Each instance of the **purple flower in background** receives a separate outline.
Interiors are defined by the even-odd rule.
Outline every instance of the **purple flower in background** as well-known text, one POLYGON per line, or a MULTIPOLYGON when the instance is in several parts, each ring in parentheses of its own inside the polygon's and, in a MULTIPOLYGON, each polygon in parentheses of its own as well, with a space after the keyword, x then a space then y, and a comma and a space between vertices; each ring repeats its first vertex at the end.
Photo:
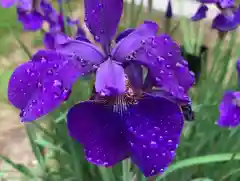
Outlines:
POLYGON ((171 0, 168 1, 167 9, 165 15, 165 17, 170 18, 172 18, 173 15, 172 10, 171 0))
POLYGON ((217 124, 222 127, 235 127, 239 125, 240 123, 240 92, 235 92, 229 91, 224 94, 223 98, 219 107, 220 114, 220 118, 218 119, 217 124))
POLYGON ((212 28, 215 29, 216 29, 222 32, 225 32, 233 30, 237 28, 240 22, 240 6, 237 8, 234 7, 234 0, 202 0, 199 2, 203 3, 199 8, 195 14, 193 15, 191 19, 194 21, 198 21, 205 18, 208 10, 208 8, 205 4, 209 3, 211 4, 215 4, 221 11, 221 13, 217 15, 214 19, 212 23, 212 28))
POLYGON ((179 143, 183 124, 183 114, 180 106, 189 102, 188 91, 194 83, 194 75, 189 70, 186 62, 181 55, 179 46, 167 35, 157 35, 158 27, 156 23, 147 21, 135 29, 128 29, 117 36, 115 47, 112 47, 112 40, 116 32, 122 12, 123 0, 104 0, 100 2, 95 0, 85 0, 85 19, 87 26, 97 42, 102 46, 102 51, 88 40, 83 39, 69 40, 57 47, 55 51, 51 50, 45 50, 39 51, 33 56, 32 60, 19 66, 14 72, 10 79, 8 92, 9 100, 14 106, 21 110, 22 121, 32 121, 48 113, 68 99, 73 84, 80 77, 96 71, 96 77, 94 94, 89 101, 81 102, 71 108, 67 116, 67 123, 70 135, 84 146, 86 157, 89 162, 107 167, 113 165, 129 156, 136 163, 147 177, 163 172, 172 161, 179 143), (143 80, 143 65, 148 71, 147 77, 143 80))

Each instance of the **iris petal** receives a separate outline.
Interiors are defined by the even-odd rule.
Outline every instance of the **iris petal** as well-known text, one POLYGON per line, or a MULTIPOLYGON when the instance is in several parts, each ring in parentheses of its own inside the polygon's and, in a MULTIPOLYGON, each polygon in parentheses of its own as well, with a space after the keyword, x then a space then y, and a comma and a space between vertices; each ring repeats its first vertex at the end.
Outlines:
POLYGON ((78 77, 87 73, 91 70, 92 66, 81 66, 83 65, 72 57, 67 57, 53 51, 39 51, 33 56, 32 60, 19 66, 14 72, 11 77, 9 82, 8 93, 9 101, 16 107, 22 110, 21 116, 24 121, 32 121, 46 114, 51 111, 55 108, 62 102, 67 99, 71 91, 71 87, 78 77))
POLYGON ((220 106, 219 105, 220 116, 217 122, 218 125, 222 127, 235 127, 239 125, 240 123, 240 109, 239 105, 240 97, 240 92, 235 92, 229 91, 225 93, 222 99, 220 106))
POLYGON ((133 53, 131 52, 133 52, 143 45, 145 40, 152 36, 154 36, 156 35, 158 30, 158 26, 156 23, 148 21, 146 21, 134 31, 125 38, 118 42, 115 48, 113 49, 112 54, 115 59, 116 60, 122 62, 126 62, 128 61, 127 57, 133 53))
POLYGON ((96 75, 96 79, 95 86, 97 92, 106 95, 116 95, 123 94, 125 91, 125 77, 124 70, 122 67, 111 60, 110 59, 101 64, 97 71, 96 75))
POLYGON ((220 14, 213 20, 212 27, 214 29, 216 29, 220 31, 225 32, 233 30, 237 28, 238 24, 237 19, 236 21, 235 16, 234 14, 229 16, 228 15, 220 14))
POLYGON ((1 0, 0 3, 3 8, 8 8, 14 5, 17 0, 1 0))
POLYGON ((70 136, 71 136, 82 144, 84 145, 87 160, 92 163, 98 165, 111 166, 126 158, 130 155, 129 152, 129 146, 126 140, 125 135, 125 128, 123 122, 117 114, 112 112, 112 107, 109 107, 106 105, 95 102, 83 102, 76 105, 68 111, 67 119, 67 123, 70 136))
POLYGON ((197 11, 192 17, 191 19, 194 21, 198 21, 206 17, 206 14, 208 10, 208 7, 207 6, 203 4, 203 5, 200 6, 197 11))
POLYGON ((93 35, 96 41, 100 42, 103 46, 104 47, 108 45, 109 44, 117 29, 117 27, 121 17, 123 6, 123 0, 110 0, 112 1, 106 0, 86 0, 84 1, 85 7, 85 21, 90 31, 93 35))
POLYGON ((163 172, 167 167, 173 160, 175 156, 175 152, 178 146, 180 139, 181 132, 183 127, 183 117, 180 109, 178 105, 164 98, 158 98, 149 96, 145 96, 143 99, 139 100, 138 104, 130 106, 129 111, 130 115, 127 119, 128 130, 129 132, 128 139, 131 146, 132 156, 133 162, 139 166, 145 176, 152 176, 163 172))

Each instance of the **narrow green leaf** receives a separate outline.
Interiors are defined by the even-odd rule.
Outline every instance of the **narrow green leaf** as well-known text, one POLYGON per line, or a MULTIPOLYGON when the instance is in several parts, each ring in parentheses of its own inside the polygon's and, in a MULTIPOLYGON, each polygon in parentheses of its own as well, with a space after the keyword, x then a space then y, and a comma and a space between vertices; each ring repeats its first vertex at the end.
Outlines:
POLYGON ((226 153, 224 154, 216 154, 204 156, 195 157, 187 159, 180 161, 177 162, 168 167, 168 168, 163 174, 158 177, 157 177, 156 181, 160 181, 161 180, 168 175, 173 172, 180 169, 187 167, 198 165, 207 164, 211 163, 222 162, 232 160, 240 160, 240 153, 235 154, 234 158, 233 157, 234 154, 232 153, 226 153))
POLYGON ((0 159, 1 159, 10 165, 15 169, 24 175, 30 178, 34 178, 34 174, 29 170, 31 169, 29 169, 23 165, 21 164, 17 164, 13 162, 13 161, 2 155, 0 155, 0 159))
POLYGON ((191 180, 192 181, 214 181, 212 179, 206 178, 198 178, 191 180))

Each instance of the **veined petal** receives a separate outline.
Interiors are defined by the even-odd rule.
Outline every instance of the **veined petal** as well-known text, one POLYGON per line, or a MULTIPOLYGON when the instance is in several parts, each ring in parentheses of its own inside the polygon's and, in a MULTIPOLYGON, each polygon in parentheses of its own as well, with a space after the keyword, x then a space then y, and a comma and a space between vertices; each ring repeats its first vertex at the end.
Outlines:
POLYGON ((85 7, 85 21, 90 31, 93 35, 96 41, 100 42, 104 47, 108 45, 109 44, 117 29, 117 27, 121 17, 123 6, 123 0, 110 0, 112 1, 106 0, 86 0, 84 1, 85 7))
POLYGON ((63 54, 68 55, 75 56, 81 61, 86 61, 92 63, 90 64, 98 65, 104 61, 104 57, 100 50, 95 46, 90 43, 82 41, 74 40, 72 40, 70 41, 58 48, 57 49, 56 51, 60 52, 63 54))
POLYGON ((30 30, 34 31, 38 30, 42 27, 43 19, 41 14, 35 11, 29 12, 26 11, 19 8, 17 8, 18 20, 23 24, 24 30, 30 30))
POLYGON ((146 21, 134 31, 125 38, 118 42, 115 48, 113 49, 112 54, 116 61, 124 62, 129 61, 128 56, 141 47, 142 47, 145 42, 148 38, 156 35, 158 31, 158 26, 156 23, 148 21, 146 21))
POLYGON ((96 92, 100 93, 104 95, 117 95, 122 94, 124 93, 126 88, 125 83, 125 78, 124 69, 119 65, 112 61, 113 60, 108 59, 108 60, 101 64, 97 71, 96 76, 96 80, 95 84, 96 92))
POLYGON ((189 99, 187 95, 188 91, 194 83, 194 74, 190 72, 187 66, 186 62, 181 55, 180 48, 168 35, 162 35, 158 37, 153 37, 146 40, 144 45, 133 53, 130 57, 131 61, 135 61, 145 65, 148 69, 152 79, 155 81, 154 85, 156 85, 162 89, 168 92, 172 95, 178 99, 187 100, 189 99))
POLYGON ((12 6, 16 3, 17 0, 1 0, 0 3, 3 8, 8 8, 12 6))
POLYGON ((83 102, 76 105, 69 110, 67 117, 67 124, 70 136, 80 142, 84 147, 86 155, 86 159, 93 164, 107 166, 111 166, 126 158, 130 155, 128 142, 126 141, 125 134, 125 129, 124 124, 119 115, 112 111, 112 107, 96 102, 89 101, 87 102, 83 102))
POLYGON ((198 9, 196 13, 191 17, 192 21, 198 21, 206 17, 206 14, 208 10, 208 7, 206 5, 202 4, 198 9))
POLYGON ((32 60, 19 66, 14 72, 11 77, 9 82, 8 93, 8 97, 10 102, 16 107, 22 110, 21 115, 23 121, 32 121, 46 114, 51 111, 55 108, 62 102, 67 99, 69 94, 71 91, 71 87, 78 77, 87 73, 92 70, 92 66, 88 65, 84 66, 79 62, 72 57, 67 57, 53 51, 39 51, 33 56, 32 60))
POLYGON ((142 90, 143 88, 143 70, 141 66, 142 65, 131 63, 125 68, 125 73, 126 73, 132 88, 136 90, 142 90))
POLYGON ((129 111, 130 115, 126 120, 128 127, 128 136, 129 144, 131 145, 132 157, 133 162, 140 167, 145 176, 147 177, 162 173, 173 160, 175 156, 175 152, 178 146, 184 122, 182 113, 178 105, 164 98, 158 98, 149 96, 145 96, 136 104, 130 106, 129 111))
POLYGON ((226 91, 222 99, 221 103, 219 107, 220 116, 217 122, 217 124, 221 127, 235 127, 239 125, 240 123, 240 102, 239 104, 240 98, 240 92, 236 92, 228 91, 227 93, 226 91))

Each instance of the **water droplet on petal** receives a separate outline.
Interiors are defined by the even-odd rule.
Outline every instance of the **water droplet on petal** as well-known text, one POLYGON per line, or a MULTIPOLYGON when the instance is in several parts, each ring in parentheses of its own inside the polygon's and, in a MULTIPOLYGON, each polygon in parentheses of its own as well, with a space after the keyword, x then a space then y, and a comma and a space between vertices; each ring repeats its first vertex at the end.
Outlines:
POLYGON ((58 68, 59 67, 58 64, 54 64, 53 66, 54 68, 58 68))
POLYGON ((172 140, 168 140, 168 143, 172 143, 173 141, 172 140))
POLYGON ((163 136, 159 136, 159 140, 162 141, 163 140, 163 136))
POLYGON ((151 157, 148 155, 145 157, 149 159, 151 157))
POLYGON ((44 63, 48 61, 43 57, 41 57, 41 63, 44 63))
POLYGON ((67 101, 70 96, 71 92, 71 89, 64 89, 62 93, 62 98, 63 96, 64 101, 67 101))
POLYGON ((51 69, 46 72, 50 75, 53 74, 53 70, 51 69))
POLYGON ((37 100, 33 99, 35 100, 32 100, 32 103, 35 104, 37 103, 37 100))
POLYGON ((168 56, 171 57, 172 55, 171 51, 170 53, 169 51, 168 56))
POLYGON ((38 82, 37 85, 38 88, 41 88, 42 87, 42 83, 40 82, 38 82))
POLYGON ((176 65, 178 67, 183 67, 183 65, 181 63, 177 62, 176 65))
POLYGON ((164 57, 160 56, 158 56, 157 59, 160 63, 161 62, 165 60, 164 57))
POLYGON ((158 146, 158 145, 155 141, 151 141, 150 145, 151 145, 152 148, 157 148, 158 146))
POLYGON ((99 41, 100 39, 100 37, 98 36, 94 36, 95 41, 99 41))
POLYGON ((98 6, 99 8, 103 8, 103 4, 99 3, 98 6))
POLYGON ((27 116, 26 115, 26 111, 24 110, 22 110, 19 115, 21 117, 27 116))
POLYGON ((62 86, 62 82, 59 80, 54 80, 53 86, 56 87, 61 87, 62 86))
POLYGON ((141 40, 141 44, 143 45, 147 42, 145 40, 141 40))

